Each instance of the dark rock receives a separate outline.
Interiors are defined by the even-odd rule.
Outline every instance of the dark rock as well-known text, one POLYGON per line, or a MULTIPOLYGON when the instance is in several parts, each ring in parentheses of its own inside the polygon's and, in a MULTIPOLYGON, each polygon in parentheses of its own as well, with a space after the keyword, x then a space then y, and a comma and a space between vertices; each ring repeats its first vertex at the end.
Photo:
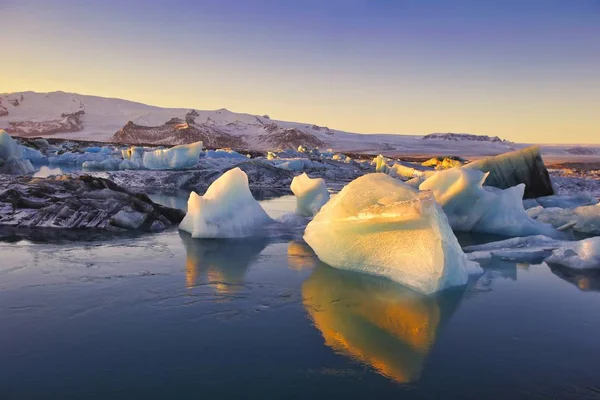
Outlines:
POLYGON ((4 177, 0 178, 0 226, 27 228, 77 229, 113 231, 136 230, 150 231, 161 224, 165 227, 179 223, 185 214, 180 210, 162 206, 151 201, 146 194, 131 192, 107 179, 85 175, 75 177, 64 175, 45 179, 24 177, 12 178, 4 177))

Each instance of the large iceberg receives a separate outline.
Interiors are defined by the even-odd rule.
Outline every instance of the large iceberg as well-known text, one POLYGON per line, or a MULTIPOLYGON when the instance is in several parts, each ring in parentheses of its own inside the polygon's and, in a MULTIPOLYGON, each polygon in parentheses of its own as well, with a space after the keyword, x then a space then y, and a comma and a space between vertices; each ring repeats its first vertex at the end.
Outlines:
POLYGON ((489 175, 476 169, 452 168, 437 172, 420 184, 419 189, 431 191, 437 201, 443 208, 453 229, 457 231, 487 233, 508 236, 526 236, 539 234, 554 237, 560 236, 560 232, 556 231, 552 226, 531 219, 525 211, 522 200, 525 185, 521 184, 504 190, 495 188, 483 187, 483 183, 489 175))
POLYGON ((485 172, 489 172, 485 181, 486 186, 491 186, 503 189, 507 189, 516 186, 521 183, 525 184, 524 194, 525 198, 534 198, 544 196, 553 195, 554 191, 550 179, 549 174, 542 159, 539 146, 533 146, 524 149, 478 160, 468 164, 464 168, 476 169, 485 172))
POLYGON ((144 149, 143 147, 137 146, 133 146, 127 149, 121 150, 122 155, 124 160, 132 161, 141 164, 143 163, 144 149))
POLYGON ((202 142, 197 142, 192 144, 175 146, 169 149, 160 149, 153 151, 143 153, 143 164, 146 168, 155 170, 168 169, 181 169, 195 167, 198 163, 203 144, 202 142))
POLYGON ((420 192, 385 174, 376 173, 362 176, 347 185, 323 207, 306 228, 304 238, 322 261, 336 268, 359 271, 381 276, 427 294, 466 283, 470 269, 480 268, 468 261, 451 229, 441 208, 430 193, 420 192))
POLYGON ((294 177, 291 184, 291 189, 296 197, 297 204, 296 213, 301 216, 310 217, 314 216, 321 209, 323 205, 327 203, 330 197, 324 180, 320 178, 311 179, 305 172, 301 175, 294 177))
POLYGON ((5 130, 0 130, 0 173, 15 174, 26 174, 34 172, 34 169, 30 161, 24 157, 23 146, 20 146, 5 130))
POLYGON ((250 236, 256 233, 256 230, 272 221, 262 207, 253 197, 249 189, 247 176, 240 168, 233 168, 225 173, 211 184, 203 197, 191 191, 188 202, 188 212, 178 228, 191 234, 193 238, 234 238, 250 236))

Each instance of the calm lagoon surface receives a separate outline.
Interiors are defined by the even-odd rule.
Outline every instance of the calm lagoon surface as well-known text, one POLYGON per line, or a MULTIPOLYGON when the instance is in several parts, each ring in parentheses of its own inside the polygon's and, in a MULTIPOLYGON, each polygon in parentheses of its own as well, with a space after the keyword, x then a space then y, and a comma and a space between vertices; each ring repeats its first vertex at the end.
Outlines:
MULTIPOLYGON (((484 266, 485 275, 473 278, 468 286, 427 297, 386 280, 331 268, 319 262, 310 248, 299 239, 197 240, 173 228, 161 233, 92 241, 33 242, 0 243, 0 399, 324 398, 465 399, 567 398, 580 399, 600 398, 600 274, 574 274, 547 266, 497 262, 484 266)), ((271 216, 278 217, 295 209, 294 196, 260 201, 271 216)), ((168 205, 185 207, 186 196, 153 195, 153 199, 168 205)))

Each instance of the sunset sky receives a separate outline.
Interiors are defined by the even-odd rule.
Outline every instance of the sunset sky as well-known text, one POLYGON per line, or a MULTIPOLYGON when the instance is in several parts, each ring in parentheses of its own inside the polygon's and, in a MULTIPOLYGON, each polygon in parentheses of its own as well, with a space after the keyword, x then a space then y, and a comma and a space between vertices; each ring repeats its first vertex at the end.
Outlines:
POLYGON ((1 27, 0 92, 59 90, 133 100, 158 106, 215 109, 224 107, 234 111, 269 115, 275 119, 308 122, 353 132, 421 134, 435 132, 465 132, 500 136, 517 142, 600 143, 600 0, 506 0, 502 1, 378 0, 262 0, 134 1, 0 0, 1 27))

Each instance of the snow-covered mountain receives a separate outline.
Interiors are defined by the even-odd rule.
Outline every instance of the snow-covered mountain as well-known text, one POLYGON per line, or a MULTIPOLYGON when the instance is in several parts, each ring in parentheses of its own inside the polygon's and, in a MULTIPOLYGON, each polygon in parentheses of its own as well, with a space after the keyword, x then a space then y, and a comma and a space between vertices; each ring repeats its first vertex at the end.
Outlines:
MULTIPOLYGON (((77 139, 131 143, 181 144, 202 140, 207 146, 262 150, 294 148, 301 144, 323 148, 331 148, 336 151, 381 153, 385 155, 406 154, 435 154, 473 156, 503 153, 524 146, 493 137, 468 134, 431 134, 426 136, 386 134, 358 134, 341 131, 313 124, 272 120, 266 115, 255 115, 232 112, 226 109, 207 111, 184 108, 162 108, 120 99, 106 98, 58 91, 49 93, 24 92, 0 94, 0 127, 17 136, 50 136, 77 139)), ((543 149, 567 155, 569 146, 552 146, 543 149)))

